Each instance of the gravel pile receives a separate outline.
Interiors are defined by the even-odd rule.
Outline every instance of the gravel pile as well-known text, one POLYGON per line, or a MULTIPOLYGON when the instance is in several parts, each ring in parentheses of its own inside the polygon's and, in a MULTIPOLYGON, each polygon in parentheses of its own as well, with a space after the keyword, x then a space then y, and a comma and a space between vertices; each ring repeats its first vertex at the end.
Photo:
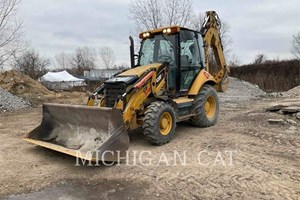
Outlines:
POLYGON ((265 92, 258 87, 258 86, 248 82, 236 78, 230 77, 229 78, 229 87, 227 91, 223 93, 219 93, 219 97, 221 102, 245 102, 248 100, 259 99, 265 96, 267 92, 265 92))
POLYGON ((29 107, 32 105, 26 99, 18 97, 14 95, 9 92, 6 91, 1 88, 0 89, 0 111, 11 111, 20 109, 29 107))
POLYGON ((298 87, 295 87, 285 92, 283 92, 283 96, 286 97, 298 97, 299 96, 300 98, 300 86, 296 86, 298 87))

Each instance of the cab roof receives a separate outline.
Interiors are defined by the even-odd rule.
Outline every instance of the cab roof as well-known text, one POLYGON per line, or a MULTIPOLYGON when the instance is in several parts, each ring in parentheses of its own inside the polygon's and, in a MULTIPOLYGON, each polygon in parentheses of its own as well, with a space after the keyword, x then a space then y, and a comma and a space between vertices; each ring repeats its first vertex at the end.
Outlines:
POLYGON ((179 32, 182 30, 186 30, 193 31, 199 32, 198 31, 183 27, 179 26, 166 26, 168 27, 164 27, 156 29, 146 31, 139 34, 139 36, 141 39, 150 37, 151 35, 155 35, 160 33, 169 34, 169 35, 172 34, 179 32))

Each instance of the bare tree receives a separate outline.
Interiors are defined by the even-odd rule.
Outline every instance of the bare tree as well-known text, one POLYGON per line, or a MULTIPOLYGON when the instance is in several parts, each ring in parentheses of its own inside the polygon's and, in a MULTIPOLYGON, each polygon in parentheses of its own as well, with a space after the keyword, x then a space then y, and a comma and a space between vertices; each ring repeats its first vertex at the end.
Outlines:
POLYGON ((291 51, 294 56, 298 59, 300 59, 300 31, 295 35, 293 35, 292 47, 291 51))
POLYGON ((189 26, 191 22, 192 14, 192 0, 166 0, 165 7, 165 15, 166 19, 164 20, 165 25, 169 25, 170 26, 172 25, 189 26))
POLYGON ((55 58, 55 66, 60 69, 66 69, 71 67, 71 55, 68 54, 64 52, 60 52, 62 53, 56 55, 55 58))
POLYGON ((260 64, 264 64, 262 63, 266 62, 267 58, 266 55, 262 54, 259 54, 255 56, 255 60, 254 60, 253 64, 259 65, 260 64))
POLYGON ((132 0, 129 5, 129 9, 131 16, 132 21, 135 23, 137 31, 141 32, 145 30, 154 29, 164 26, 178 25, 183 26, 187 26, 191 23, 192 13, 192 0, 163 0, 165 1, 157 0, 132 0))
POLYGON ((115 58, 114 53, 112 49, 108 47, 104 47, 99 50, 100 58, 102 62, 104 68, 108 69, 113 67, 115 60, 115 58))
POLYGON ((87 70, 94 69, 96 65, 96 62, 97 54, 95 49, 88 47, 85 47, 81 48, 77 48, 71 60, 71 64, 74 69, 74 73, 78 75, 83 75, 83 72, 87 70))
POLYGON ((129 69, 131 68, 129 67, 128 63, 124 62, 122 63, 118 66, 118 69, 122 70, 129 69))
POLYGON ((220 33, 220 37, 222 42, 223 49, 226 57, 229 57, 229 55, 231 51, 231 46, 233 42, 232 39, 229 34, 230 30, 230 26, 229 23, 223 20, 221 23, 220 33))
POLYGON ((231 67, 236 67, 240 66, 240 61, 238 57, 234 54, 229 58, 228 65, 231 67))
POLYGON ((18 57, 15 61, 14 67, 22 73, 29 76, 34 79, 37 79, 43 75, 47 72, 47 67, 50 66, 51 63, 49 59, 41 57, 34 49, 33 49, 25 51, 20 57, 18 57))
POLYGON ((16 57, 18 53, 23 52, 26 48, 27 46, 23 40, 23 31, 22 33, 23 23, 17 17, 17 8, 20 2, 20 0, 0 0, 0 68, 3 68, 5 64, 13 58, 16 57))
POLYGON ((203 12, 201 12, 197 14, 195 13, 193 13, 193 16, 191 22, 191 26, 190 24, 191 28, 194 28, 192 29, 196 30, 200 31, 205 20, 205 13, 203 12))
MULTIPOLYGON (((129 10, 131 15, 131 19, 134 23, 138 32, 141 32, 147 30, 159 28, 164 26, 168 26, 177 25, 189 28, 196 30, 200 30, 204 21, 205 13, 201 13, 197 14, 193 12, 192 5, 192 0, 132 0, 129 6, 129 10)), ((227 58, 231 56, 230 55, 232 40, 229 35, 230 27, 226 21, 222 20, 220 34, 225 55, 227 58)))

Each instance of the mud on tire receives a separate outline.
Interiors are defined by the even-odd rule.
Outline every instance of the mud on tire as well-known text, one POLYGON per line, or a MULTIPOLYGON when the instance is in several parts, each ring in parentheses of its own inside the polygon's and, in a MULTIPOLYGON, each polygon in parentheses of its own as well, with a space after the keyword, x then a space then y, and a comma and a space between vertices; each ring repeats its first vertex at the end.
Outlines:
POLYGON ((176 123, 175 114, 173 107, 169 104, 161 101, 157 101, 152 103, 148 106, 148 107, 145 113, 145 115, 143 119, 143 133, 145 137, 151 144, 158 145, 162 145, 169 142, 174 136, 175 132, 176 123), (171 122, 167 123, 170 125, 168 129, 167 127, 165 132, 164 133, 164 128, 161 127, 161 123, 162 117, 163 119, 165 115, 172 118, 171 122))

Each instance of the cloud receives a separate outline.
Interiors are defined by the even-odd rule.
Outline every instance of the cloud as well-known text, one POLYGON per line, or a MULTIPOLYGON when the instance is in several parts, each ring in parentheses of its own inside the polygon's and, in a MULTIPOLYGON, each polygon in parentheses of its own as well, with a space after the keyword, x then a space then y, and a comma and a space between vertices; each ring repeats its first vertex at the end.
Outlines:
POLYGON ((290 52, 292 35, 300 31, 300 13, 298 8, 300 7, 300 1, 298 0, 283 1, 279 0, 263 0, 265 1, 258 0, 246 1, 228 0, 223 3, 217 0, 213 0, 209 1, 197 1, 195 5, 197 12, 208 10, 216 10, 219 14, 221 18, 228 22, 231 28, 230 35, 233 41, 232 52, 238 56, 243 63, 251 62, 257 53, 265 53, 270 59, 279 57, 283 59, 292 57, 290 52))
POLYGON ((127 62, 128 57, 124 52, 129 55, 127 44, 128 36, 131 28, 129 24, 128 16, 127 1, 90 1, 72 1, 72 6, 68 0, 61 1, 55 0, 50 2, 34 0, 30 1, 23 1, 21 9, 21 15, 26 25, 26 33, 27 37, 31 42, 33 47, 39 50, 41 54, 52 57, 62 51, 73 52, 77 47, 84 46, 89 46, 98 49, 104 46, 109 46, 114 50, 117 57, 120 62, 127 62))
MULTIPOLYGON (((28 38, 31 42, 33 47, 40 51, 41 54, 49 57, 53 57, 62 51, 73 52, 75 48, 82 46, 90 46, 96 48, 107 46, 111 47, 114 51, 117 57, 118 63, 129 62, 128 35, 134 31, 133 25, 129 19, 128 6, 129 0, 54 0, 48 1, 32 0, 28 1, 24 0, 20 7, 20 15, 26 26, 26 33, 28 38)), ((243 63, 251 62, 257 53, 264 53, 270 58, 287 58, 291 57, 290 51, 292 35, 300 31, 300 13, 298 10, 300 6, 300 0, 294 0, 285 1, 279 0, 257 0, 247 1, 229 0, 225 1, 215 0, 208 1, 204 0, 198 0, 194 2, 194 8, 196 12, 203 12, 206 10, 216 10, 219 14, 221 18, 228 22, 231 28, 230 35, 233 41, 232 49, 232 53, 236 54, 243 63)))

